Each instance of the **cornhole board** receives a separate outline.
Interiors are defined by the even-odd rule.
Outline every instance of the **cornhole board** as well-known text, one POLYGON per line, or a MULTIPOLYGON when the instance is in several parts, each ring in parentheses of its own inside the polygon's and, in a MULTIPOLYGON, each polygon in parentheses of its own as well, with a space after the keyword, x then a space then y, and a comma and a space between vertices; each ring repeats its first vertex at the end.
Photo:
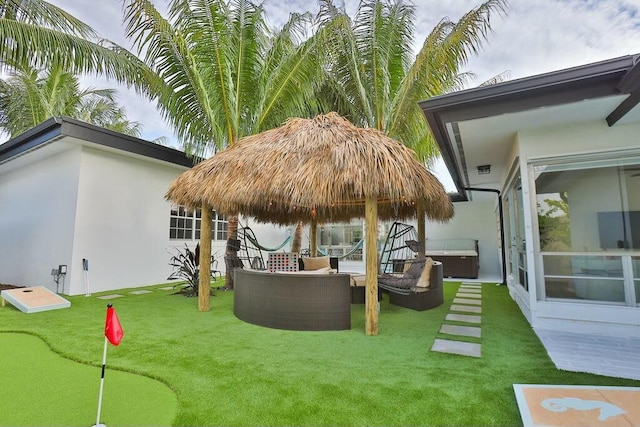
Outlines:
POLYGON ((551 427, 558 426, 566 427, 579 426, 640 426, 640 387, 587 386, 515 384, 513 386, 524 427, 545 426, 551 427))
POLYGON ((2 307, 8 302, 24 313, 32 313, 71 307, 71 302, 56 294, 43 286, 36 286, 34 287, 18 288, 0 291, 0 296, 2 299, 2 307))

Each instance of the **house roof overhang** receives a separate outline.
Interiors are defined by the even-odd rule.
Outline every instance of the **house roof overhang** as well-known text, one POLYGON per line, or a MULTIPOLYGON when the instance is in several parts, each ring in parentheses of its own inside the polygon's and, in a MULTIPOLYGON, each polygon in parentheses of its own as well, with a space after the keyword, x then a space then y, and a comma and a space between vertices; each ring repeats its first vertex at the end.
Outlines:
POLYGON ((116 150, 135 156, 186 167, 193 167, 193 160, 180 151, 175 149, 157 144, 138 138, 112 131, 67 117, 54 117, 0 145, 0 165, 8 162, 25 154, 50 145, 57 141, 68 139, 79 140, 102 147, 109 150, 116 150))
POLYGON ((467 201, 472 197, 468 188, 487 187, 497 189, 504 171, 506 158, 510 150, 515 133, 523 129, 590 120, 606 120, 610 127, 618 122, 640 120, 640 59, 640 55, 631 55, 539 75, 461 91, 432 98, 419 103, 440 150, 442 156, 456 187, 457 193, 450 194, 453 201, 467 201), (475 169, 482 165, 492 165, 490 173, 476 174, 475 169))

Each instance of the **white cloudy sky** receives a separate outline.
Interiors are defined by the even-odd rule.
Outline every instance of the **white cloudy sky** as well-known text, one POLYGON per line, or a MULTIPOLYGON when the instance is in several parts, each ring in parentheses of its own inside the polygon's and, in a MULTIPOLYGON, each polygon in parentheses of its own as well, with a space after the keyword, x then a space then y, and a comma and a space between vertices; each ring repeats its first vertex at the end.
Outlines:
MULTIPOLYGON (((640 0, 509 0, 509 12, 503 17, 497 17, 492 21, 493 33, 478 56, 471 58, 465 69, 475 74, 477 78, 473 86, 507 70, 512 79, 523 77, 630 54, 640 53, 640 0)), ((131 46, 124 36, 122 4, 120 0, 49 0, 92 26, 100 35, 126 47, 131 46)), ((420 44, 434 25, 444 17, 457 20, 467 11, 479 4, 481 0, 415 0, 417 37, 420 44)), ((143 124, 143 138, 151 139, 164 135, 173 140, 173 133, 156 111, 153 104, 126 90, 120 90, 119 101, 126 107, 129 118, 143 124)), ((284 22, 290 12, 317 11, 317 2, 313 0, 263 0, 270 21, 274 26, 284 22)), ((90 80, 92 85, 103 87, 115 87, 111 81, 90 80)), ((347 11, 352 13, 357 8, 358 0, 345 0, 347 11)), ((167 0, 155 0, 159 10, 166 9, 167 0)))

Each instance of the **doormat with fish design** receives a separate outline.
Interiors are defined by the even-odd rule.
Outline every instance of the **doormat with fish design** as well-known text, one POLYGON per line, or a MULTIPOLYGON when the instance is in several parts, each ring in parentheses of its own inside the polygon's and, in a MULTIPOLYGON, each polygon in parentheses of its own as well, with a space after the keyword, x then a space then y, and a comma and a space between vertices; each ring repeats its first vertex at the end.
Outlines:
POLYGON ((514 384, 513 386, 524 427, 547 426, 551 427, 594 426, 640 426, 640 387, 577 386, 563 385, 514 384))

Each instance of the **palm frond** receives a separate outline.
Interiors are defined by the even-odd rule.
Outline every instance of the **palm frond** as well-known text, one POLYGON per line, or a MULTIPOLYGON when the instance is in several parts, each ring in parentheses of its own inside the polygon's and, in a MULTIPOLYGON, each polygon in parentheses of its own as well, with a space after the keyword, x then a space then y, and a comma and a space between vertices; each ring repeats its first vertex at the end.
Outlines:
POLYGON ((6 72, 9 68, 29 65, 35 68, 43 68, 52 64, 57 63, 66 70, 75 74, 100 74, 135 88, 138 92, 152 95, 149 83, 149 71, 145 64, 125 49, 106 40, 93 42, 77 36, 64 33, 58 30, 46 28, 37 25, 17 21, 10 19, 0 18, 0 33, 2 37, 0 44, 0 64, 6 72))
POLYGON ((52 64, 47 70, 37 70, 28 66, 14 69, 6 80, 1 81, 0 100, 0 127, 14 137, 53 116, 69 116, 101 127, 136 136, 140 136, 141 128, 139 123, 127 120, 124 109, 116 104, 114 89, 80 89, 77 75, 67 71, 58 64, 52 64))
POLYGON ((490 21, 494 13, 503 14, 506 9, 506 3, 501 0, 490 0, 471 10, 455 23, 445 18, 437 24, 426 38, 412 65, 394 95, 390 109, 392 113, 386 127, 388 134, 413 148, 423 161, 428 161, 430 156, 437 152, 434 142, 418 106, 418 101, 459 89, 468 81, 470 73, 460 73, 460 68, 467 60, 469 54, 476 52, 488 35, 491 28, 490 21))
POLYGON ((96 33, 92 28, 72 15, 60 8, 47 2, 40 0, 4 0, 0 2, 0 18, 4 19, 17 21, 57 30, 64 33, 75 35, 82 38, 96 38, 96 33))
POLYGON ((369 99, 369 90, 370 86, 365 71, 364 60, 358 46, 357 38, 353 28, 353 23, 343 8, 336 7, 331 0, 326 0, 321 3, 318 19, 321 25, 325 29, 323 38, 327 51, 328 59, 331 65, 329 72, 335 85, 344 88, 343 93, 348 95, 343 102, 344 106, 351 103, 352 107, 348 113, 343 111, 342 114, 350 117, 354 124, 365 127, 372 126, 375 121, 375 114, 371 107, 369 99))
MULTIPOLYGON (((133 0, 128 2, 125 9, 125 17, 127 36, 131 38, 139 52, 145 51, 145 60, 162 82, 159 88, 158 104, 164 117, 172 124, 179 138, 183 140, 187 148, 196 151, 217 136, 213 125, 215 116, 200 71, 204 67, 190 50, 191 38, 195 37, 195 23, 186 20, 185 29, 175 27, 159 13, 150 1, 142 0, 133 0)), ((174 1, 171 6, 171 13, 177 13, 185 8, 189 11, 187 2, 174 1)))
POLYGON ((482 87, 492 85, 504 82, 510 80, 511 76, 511 74, 509 70, 507 70, 497 75, 490 78, 479 85, 477 86, 482 87))

